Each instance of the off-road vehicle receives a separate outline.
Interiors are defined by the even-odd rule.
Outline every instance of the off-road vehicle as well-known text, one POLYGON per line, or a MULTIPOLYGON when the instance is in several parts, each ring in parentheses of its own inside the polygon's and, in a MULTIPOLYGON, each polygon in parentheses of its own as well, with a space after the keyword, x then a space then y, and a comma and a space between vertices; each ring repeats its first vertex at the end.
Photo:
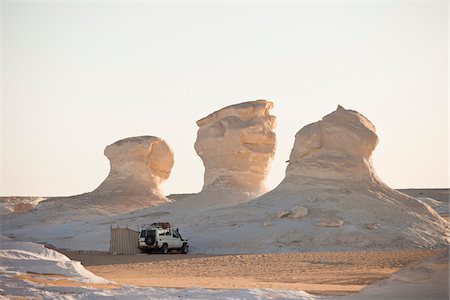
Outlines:
POLYGON ((189 246, 188 241, 182 238, 179 232, 178 228, 172 228, 168 222, 158 222, 160 223, 147 224, 141 225, 139 229, 138 248, 141 249, 142 253, 147 253, 156 251, 160 253, 165 254, 172 250, 177 250, 184 254, 187 254, 189 246))

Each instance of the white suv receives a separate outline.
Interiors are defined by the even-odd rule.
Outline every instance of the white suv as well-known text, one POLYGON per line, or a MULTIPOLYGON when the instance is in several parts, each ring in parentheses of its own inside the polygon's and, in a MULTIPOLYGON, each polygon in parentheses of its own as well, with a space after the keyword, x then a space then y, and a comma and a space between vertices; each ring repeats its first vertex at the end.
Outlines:
POLYGON ((165 222, 166 223, 161 223, 146 224, 140 226, 138 242, 138 248, 144 253, 157 250, 161 253, 165 254, 172 250, 179 250, 182 254, 187 254, 189 246, 187 240, 183 239, 180 234, 177 228, 172 228, 169 223, 165 222))

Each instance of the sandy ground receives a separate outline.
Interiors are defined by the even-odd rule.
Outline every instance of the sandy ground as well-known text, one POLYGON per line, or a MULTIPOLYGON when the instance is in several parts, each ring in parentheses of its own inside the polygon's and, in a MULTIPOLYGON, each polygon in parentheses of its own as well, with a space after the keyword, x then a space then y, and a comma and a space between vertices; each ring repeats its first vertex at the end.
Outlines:
POLYGON ((81 261, 85 268, 97 275, 120 284, 143 286, 184 288, 197 287, 217 289, 264 288, 287 290, 303 290, 311 294, 326 295, 343 295, 357 292, 366 286, 389 276, 400 269, 414 262, 437 254, 437 251, 419 250, 415 251, 357 252, 327 252, 271 254, 229 255, 212 256, 208 255, 183 255, 179 254, 159 255, 111 255, 104 253, 81 253, 60 251, 72 259, 81 261))
POLYGON ((44 284, 48 286, 54 286, 77 287, 84 287, 100 289, 110 289, 119 288, 120 286, 116 284, 108 284, 90 283, 74 281, 69 277, 63 275, 53 274, 36 274, 30 273, 28 274, 21 274, 14 276, 17 278, 23 280, 40 284, 44 284))

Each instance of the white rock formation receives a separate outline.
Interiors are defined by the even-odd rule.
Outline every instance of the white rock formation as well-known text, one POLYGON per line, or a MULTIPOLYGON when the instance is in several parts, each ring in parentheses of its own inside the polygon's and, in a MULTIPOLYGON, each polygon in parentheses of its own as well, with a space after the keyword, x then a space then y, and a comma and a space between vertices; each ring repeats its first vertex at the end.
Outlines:
POLYGON ((291 210, 281 209, 278 210, 276 214, 277 218, 291 218, 296 219, 304 217, 308 215, 308 210, 306 207, 296 206, 291 210))
POLYGON ((378 137, 375 132, 375 128, 371 122, 363 116, 355 111, 346 110, 339 105, 336 111, 326 116, 320 121, 306 126, 297 133, 287 169, 285 181, 294 181, 296 184, 313 180, 324 180, 342 183, 346 182, 363 181, 369 182, 375 180, 375 173, 372 166, 371 155, 378 142, 378 137))
POLYGON ((374 223, 376 224, 367 224, 364 226, 368 229, 373 230, 378 230, 378 229, 380 225, 381 224, 374 223))
POLYGON ((192 243, 197 245, 200 249, 214 249, 218 252, 241 252, 243 247, 250 252, 293 251, 341 251, 403 249, 448 247, 448 223, 442 218, 428 205, 419 200, 391 189, 376 176, 371 159, 371 155, 378 141, 374 126, 369 120, 357 112, 338 107, 338 109, 314 124, 306 126, 297 133, 285 178, 277 188, 251 201, 231 207, 201 213, 209 217, 198 224, 187 225, 188 231, 195 232, 195 236, 208 233, 214 228, 228 237, 220 235, 216 238, 212 236, 209 241, 192 238, 192 243), (298 218, 292 218, 298 207, 302 207, 308 215, 298 218))
POLYGON ((275 126, 275 117, 268 113, 273 107, 273 103, 265 100, 258 100, 232 105, 221 109, 196 122, 199 128, 195 145, 195 150, 203 161, 205 168, 203 192, 231 191, 239 193, 246 198, 251 198, 260 195, 266 191, 265 181, 273 159, 276 146, 276 136, 272 130, 275 126))
POLYGON ((133 207, 146 207, 170 201, 164 195, 161 184, 169 178, 174 161, 173 152, 165 141, 160 138, 151 136, 140 136, 120 140, 106 147, 104 153, 106 157, 110 160, 110 171, 108 176, 98 188, 91 193, 91 197, 109 198, 118 204, 133 207))
MULTIPOLYGON (((94 217, 99 214, 111 213, 115 214, 128 212, 143 208, 151 207, 166 203, 173 202, 165 197, 162 188, 163 182, 168 179, 174 162, 173 153, 168 144, 160 138, 151 136, 139 136, 120 140, 106 147, 104 153, 110 162, 110 171, 107 177, 98 188, 91 192, 69 197, 52 198, 42 202, 36 206, 37 214, 45 215, 44 211, 52 211, 54 215, 58 214, 66 219, 78 219, 94 217), (72 210, 79 210, 79 213, 66 214, 72 210)), ((58 222, 56 217, 48 222, 58 222)))
MULTIPOLYGON (((385 250, 448 247, 448 223, 443 219, 426 203, 391 189, 378 179, 371 164, 371 154, 377 142, 374 126, 361 114, 340 107, 321 121, 303 128, 297 135, 285 179, 276 189, 254 200, 232 202, 236 195, 231 188, 223 188, 220 182, 230 183, 234 181, 218 180, 216 185, 209 185, 204 188, 213 190, 209 195, 204 191, 196 195, 184 195, 175 203, 153 207, 115 216, 108 216, 101 210, 88 218, 83 211, 66 213, 68 205, 81 208, 88 204, 121 209, 125 212, 139 206, 144 207, 154 205, 147 195, 155 195, 149 190, 142 194, 124 195, 117 191, 118 196, 105 192, 104 197, 91 193, 70 198, 61 198, 58 204, 65 211, 58 221, 53 221, 56 205, 44 207, 45 203, 55 203, 53 199, 41 202, 34 211, 26 214, 10 214, 1 219, 3 234, 31 241, 44 241, 61 248, 98 250, 107 251, 109 246, 109 224, 129 224, 130 228, 148 222, 169 221, 181 229, 184 237, 189 239, 192 252, 207 253, 241 253, 311 251, 385 250), (303 211, 308 214, 298 218, 290 217, 303 211)), ((110 184, 124 180, 136 184, 136 176, 125 176, 130 169, 119 167, 120 172, 113 176, 110 184)), ((204 149, 205 164, 212 170, 212 178, 220 179, 219 172, 207 162, 214 157, 214 153, 208 154, 212 147, 211 141, 204 149)), ((230 178, 239 178, 233 168, 226 167, 224 174, 231 174, 230 178)), ((219 160, 233 159, 237 154, 230 151, 230 156, 218 156, 219 160)), ((152 185, 146 180, 138 181, 143 190, 152 185)), ((219 154, 229 153, 218 148, 219 154)), ((126 187, 127 183, 118 183, 126 187)))
POLYGON ((317 226, 324 227, 341 227, 344 223, 344 221, 340 219, 336 218, 321 218, 316 224, 317 226))
POLYGON ((141 136, 139 137, 133 137, 120 140, 106 147, 104 153, 106 157, 110 160, 110 171, 108 176, 104 181, 93 193, 101 195, 116 195, 121 194, 130 196, 141 195, 148 196, 152 198, 165 198, 162 189, 162 183, 169 178, 174 161, 173 153, 168 144, 160 138, 149 136, 141 136))
POLYGON ((32 210, 37 205, 41 202, 47 199, 46 197, 16 197, 13 196, 9 197, 0 197, 0 215, 4 215, 12 213, 26 213, 32 210))
MULTIPOLYGON (((308 209, 308 216, 293 221, 291 230, 279 239, 283 245, 289 246, 292 240, 298 241, 298 246, 314 249, 318 246, 336 248, 350 246, 357 248, 377 248, 392 247, 396 248, 431 247, 448 244, 448 223, 437 214, 431 207, 416 199, 391 189, 378 178, 372 165, 371 155, 379 141, 373 125, 367 118, 355 111, 343 109, 340 105, 337 110, 326 116, 322 120, 304 127, 297 133, 284 180, 277 188, 248 204, 256 207, 273 207, 274 213, 281 208, 285 209, 297 205, 308 209), (370 227, 366 224, 377 224, 370 227)), ((273 223, 270 228, 277 227, 273 223)))
POLYGON ((304 217, 308 215, 308 210, 306 207, 296 206, 291 210, 291 211, 288 217, 293 218, 295 219, 304 217))
POLYGON ((282 218, 287 217, 290 213, 290 211, 289 210, 279 209, 277 212, 277 218, 282 218))

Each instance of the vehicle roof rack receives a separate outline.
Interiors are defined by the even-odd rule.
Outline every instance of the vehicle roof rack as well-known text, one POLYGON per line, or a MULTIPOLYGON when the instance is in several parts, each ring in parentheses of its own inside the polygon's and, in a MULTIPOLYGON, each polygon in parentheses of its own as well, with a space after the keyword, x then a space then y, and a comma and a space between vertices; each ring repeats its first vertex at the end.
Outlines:
POLYGON ((143 224, 142 227, 155 227, 164 229, 168 229, 172 227, 171 226, 169 222, 155 222, 157 223, 147 224, 143 224))

